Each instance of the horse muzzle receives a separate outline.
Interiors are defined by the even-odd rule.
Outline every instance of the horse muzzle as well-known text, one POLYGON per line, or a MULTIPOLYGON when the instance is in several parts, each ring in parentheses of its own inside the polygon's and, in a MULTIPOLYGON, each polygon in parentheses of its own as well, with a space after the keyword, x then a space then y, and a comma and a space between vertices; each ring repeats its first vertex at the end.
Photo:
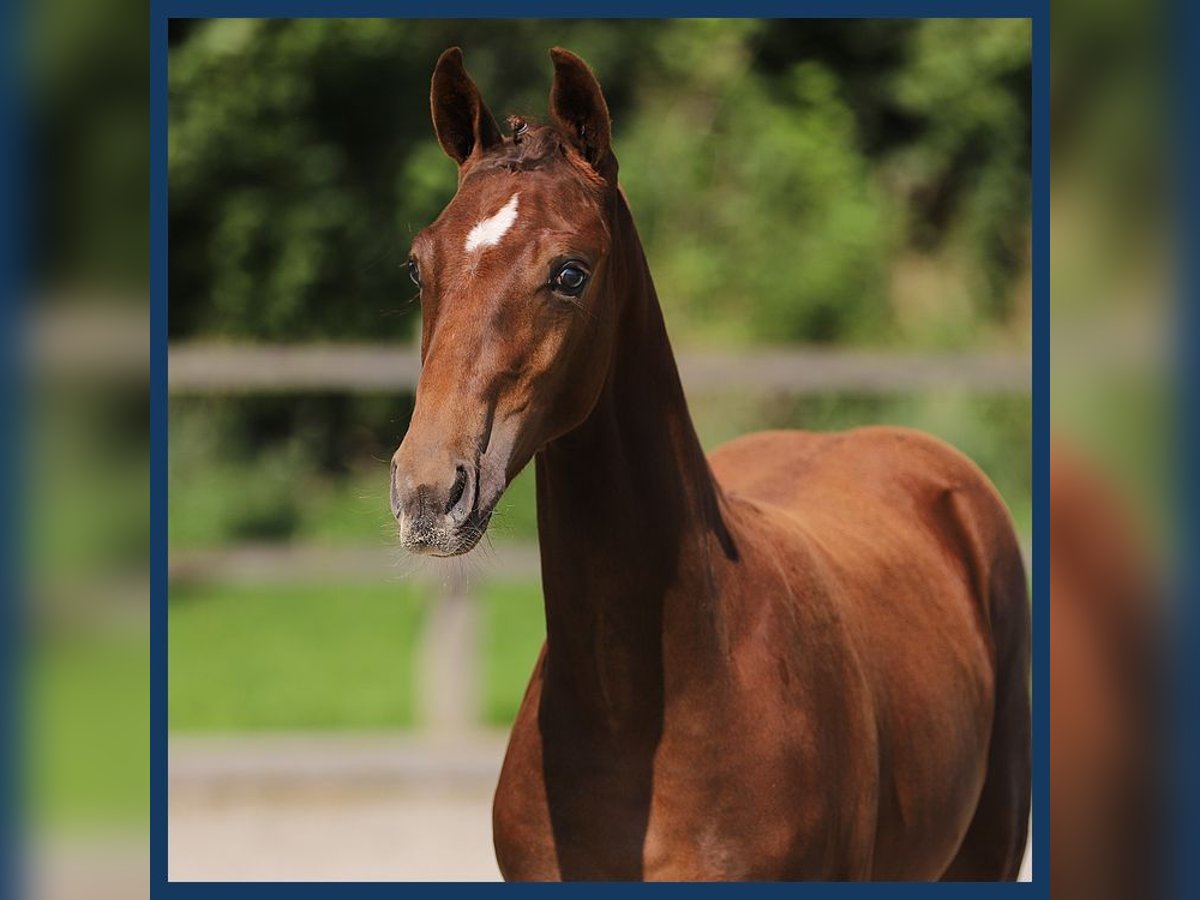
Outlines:
POLYGON ((391 470, 390 506, 398 527, 400 544, 414 554, 444 557, 467 553, 476 546, 486 529, 492 509, 481 510, 479 504, 479 475, 477 465, 467 461, 447 462, 441 465, 426 464, 419 467, 405 461, 402 447, 393 458, 391 470))

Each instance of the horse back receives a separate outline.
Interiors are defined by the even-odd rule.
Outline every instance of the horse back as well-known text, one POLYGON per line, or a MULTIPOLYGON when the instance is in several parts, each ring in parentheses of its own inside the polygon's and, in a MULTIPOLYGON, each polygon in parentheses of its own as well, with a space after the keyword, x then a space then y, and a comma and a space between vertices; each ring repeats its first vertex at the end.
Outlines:
POLYGON ((968 457, 940 439, 912 429, 882 426, 827 433, 788 430, 755 433, 723 445, 711 454, 709 462, 727 500, 734 506, 748 502, 803 533, 805 541, 836 570, 850 568, 865 575, 872 571, 893 575, 927 559, 936 568, 958 568, 972 594, 984 606, 980 611, 987 620, 990 568, 1020 564, 1019 548, 1006 506, 986 476, 968 457))

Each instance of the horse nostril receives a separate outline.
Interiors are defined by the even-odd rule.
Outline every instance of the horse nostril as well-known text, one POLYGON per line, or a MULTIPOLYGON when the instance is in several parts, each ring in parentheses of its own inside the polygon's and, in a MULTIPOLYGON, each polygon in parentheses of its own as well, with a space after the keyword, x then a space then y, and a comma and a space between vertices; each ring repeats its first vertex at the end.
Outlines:
POLYGON ((445 512, 447 514, 451 513, 460 502, 465 491, 467 480, 467 476, 466 469, 460 465, 456 469, 456 478, 449 495, 445 512))

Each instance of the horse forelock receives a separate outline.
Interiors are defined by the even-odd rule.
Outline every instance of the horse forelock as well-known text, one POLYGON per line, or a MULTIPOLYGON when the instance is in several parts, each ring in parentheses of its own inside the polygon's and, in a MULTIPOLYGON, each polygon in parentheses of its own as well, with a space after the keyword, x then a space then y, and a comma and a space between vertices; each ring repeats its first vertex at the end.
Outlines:
POLYGON ((470 170, 464 176, 499 170, 518 172, 546 170, 564 163, 587 183, 596 188, 603 188, 605 180, 580 153, 568 135, 554 124, 533 122, 523 117, 511 116, 507 119, 513 132, 470 164, 470 170))

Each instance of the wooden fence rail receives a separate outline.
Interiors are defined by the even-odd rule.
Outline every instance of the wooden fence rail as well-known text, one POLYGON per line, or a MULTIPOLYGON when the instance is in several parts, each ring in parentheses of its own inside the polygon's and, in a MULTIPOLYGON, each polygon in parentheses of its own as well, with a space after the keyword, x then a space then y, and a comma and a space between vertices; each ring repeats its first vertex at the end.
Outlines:
MULTIPOLYGON (((750 353, 692 351, 680 354, 679 366, 686 389, 701 392, 728 392, 811 393, 837 391, 892 393, 947 388, 988 392, 1028 393, 1031 386, 1031 357, 1027 354, 915 354, 806 348, 768 348, 750 353)), ((169 388, 173 395, 275 393, 318 391, 362 392, 412 391, 421 370, 418 354, 410 348, 371 344, 265 345, 188 342, 173 344, 169 350, 169 388)))

